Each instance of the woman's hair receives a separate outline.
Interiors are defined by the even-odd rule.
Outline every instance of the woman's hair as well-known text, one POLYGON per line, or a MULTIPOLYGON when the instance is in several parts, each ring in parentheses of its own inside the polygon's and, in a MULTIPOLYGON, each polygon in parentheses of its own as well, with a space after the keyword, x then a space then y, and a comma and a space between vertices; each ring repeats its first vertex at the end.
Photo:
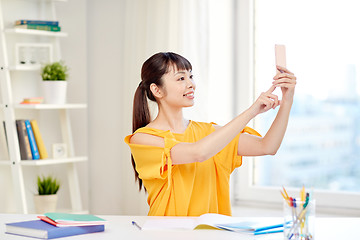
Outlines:
MULTIPOLYGON (((139 128, 143 127, 150 123, 151 119, 147 99, 154 101, 156 100, 152 93, 149 86, 153 83, 159 87, 163 87, 163 81, 162 76, 171 70, 171 67, 175 67, 179 70, 192 70, 191 63, 185 58, 175 53, 169 52, 161 52, 155 54, 145 61, 142 67, 141 72, 141 78, 142 80, 137 88, 134 96, 133 109, 133 133, 139 128)), ((139 178, 135 163, 133 156, 131 156, 132 164, 134 169, 135 175, 135 180, 139 182, 139 191, 142 187, 142 180, 139 178)))

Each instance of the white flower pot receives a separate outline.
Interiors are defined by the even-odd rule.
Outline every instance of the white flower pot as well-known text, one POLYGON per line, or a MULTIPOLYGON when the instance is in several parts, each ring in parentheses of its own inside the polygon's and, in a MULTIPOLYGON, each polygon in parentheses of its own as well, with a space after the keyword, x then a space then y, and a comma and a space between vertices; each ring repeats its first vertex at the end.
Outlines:
POLYGON ((58 197, 57 194, 54 194, 50 195, 34 195, 34 200, 35 210, 37 214, 43 214, 47 212, 54 212, 56 211, 57 201, 58 197))
POLYGON ((45 103, 50 104, 65 104, 66 102, 67 82, 68 81, 43 81, 43 87, 44 99, 45 103))

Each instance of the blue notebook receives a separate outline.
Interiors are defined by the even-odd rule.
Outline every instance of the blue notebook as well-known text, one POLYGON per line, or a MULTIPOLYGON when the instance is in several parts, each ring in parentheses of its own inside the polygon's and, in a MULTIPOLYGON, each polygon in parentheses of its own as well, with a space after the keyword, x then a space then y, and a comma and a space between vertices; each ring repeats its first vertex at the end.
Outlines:
POLYGON ((283 223, 275 224, 271 224, 252 222, 242 222, 238 223, 222 224, 217 224, 216 227, 226 230, 237 232, 247 233, 256 235, 274 233, 283 232, 283 223))
POLYGON ((47 223, 41 220, 30 220, 32 221, 27 221, 12 223, 6 223, 6 233, 37 238, 44 239, 51 239, 69 236, 84 234, 88 233, 101 232, 105 229, 104 225, 83 226, 69 227, 57 227, 47 223))

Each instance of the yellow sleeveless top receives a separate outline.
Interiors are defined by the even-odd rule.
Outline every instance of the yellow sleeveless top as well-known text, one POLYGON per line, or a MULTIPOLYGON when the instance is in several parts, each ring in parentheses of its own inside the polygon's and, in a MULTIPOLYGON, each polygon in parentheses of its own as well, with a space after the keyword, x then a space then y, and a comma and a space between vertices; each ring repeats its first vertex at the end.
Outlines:
POLYGON ((148 202, 150 209, 148 215, 153 216, 199 216, 206 213, 217 213, 227 215, 231 215, 231 211, 229 191, 229 178, 234 169, 242 165, 242 157, 237 155, 238 141, 240 134, 244 132, 259 136, 261 135, 249 127, 245 127, 227 146, 214 156, 203 162, 199 163, 192 163, 176 165, 172 165, 170 151, 173 146, 180 142, 195 142, 215 131, 213 123, 207 123, 191 121, 184 133, 180 134, 162 130, 147 127, 139 128, 134 134, 140 132, 158 136, 164 138, 165 148, 152 146, 135 144, 130 144, 130 139, 132 135, 126 136, 125 141, 130 147, 135 161, 137 171, 148 193, 148 202))

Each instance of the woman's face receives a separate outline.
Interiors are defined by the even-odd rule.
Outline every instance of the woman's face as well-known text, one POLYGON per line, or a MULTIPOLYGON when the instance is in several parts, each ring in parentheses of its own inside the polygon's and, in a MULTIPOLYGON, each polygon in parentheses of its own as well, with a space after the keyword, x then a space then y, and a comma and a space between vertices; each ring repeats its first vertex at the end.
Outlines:
POLYGON ((187 70, 178 70, 175 66, 171 67, 169 72, 163 75, 163 88, 162 86, 163 95, 160 101, 162 101, 162 104, 166 103, 167 104, 176 107, 189 107, 194 105, 194 94, 196 86, 194 82, 192 72, 187 70))

